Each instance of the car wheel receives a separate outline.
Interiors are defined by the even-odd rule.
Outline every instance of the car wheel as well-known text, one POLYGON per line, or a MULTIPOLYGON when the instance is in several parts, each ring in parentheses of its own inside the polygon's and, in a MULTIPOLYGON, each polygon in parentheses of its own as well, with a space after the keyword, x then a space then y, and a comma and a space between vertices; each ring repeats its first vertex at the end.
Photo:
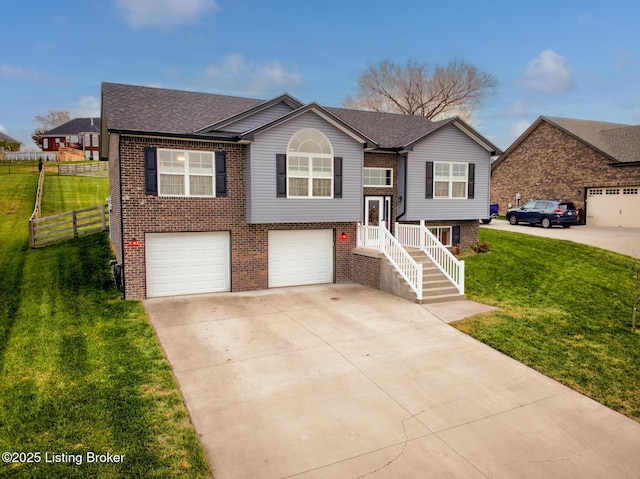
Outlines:
POLYGON ((518 224, 518 220, 515 214, 513 214, 509 216, 509 223, 512 225, 516 225, 518 224))
POLYGON ((485 224, 490 224, 491 222, 491 218, 487 219, 482 219, 482 223, 485 224))
POLYGON ((551 223, 549 219, 550 218, 544 217, 541 220, 541 224, 542 228, 549 228, 551 225, 551 223))

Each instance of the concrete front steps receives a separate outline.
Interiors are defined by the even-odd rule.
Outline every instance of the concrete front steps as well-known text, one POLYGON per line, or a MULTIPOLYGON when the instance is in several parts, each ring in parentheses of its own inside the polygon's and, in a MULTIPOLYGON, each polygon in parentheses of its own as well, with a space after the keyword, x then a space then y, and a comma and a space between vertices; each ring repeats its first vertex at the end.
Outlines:
POLYGON ((466 299, 465 295, 459 293, 457 288, 447 279, 429 259, 425 254, 418 249, 407 248, 407 250, 414 260, 423 265, 423 298, 419 300, 416 294, 387 259, 380 255, 381 260, 380 275, 380 289, 420 304, 426 304, 453 301, 457 301, 466 299))
POLYGON ((417 262, 422 264, 423 268, 423 300, 414 299, 417 303, 432 303, 461 300, 466 299, 466 295, 460 294, 456 286, 451 283, 450 281, 423 252, 418 249, 411 248, 407 248, 408 254, 417 262))

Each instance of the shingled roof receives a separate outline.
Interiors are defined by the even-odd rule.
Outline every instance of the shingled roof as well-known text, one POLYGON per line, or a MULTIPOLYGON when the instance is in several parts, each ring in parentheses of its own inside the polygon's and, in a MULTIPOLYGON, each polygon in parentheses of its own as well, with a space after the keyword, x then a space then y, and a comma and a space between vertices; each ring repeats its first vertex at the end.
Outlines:
POLYGON ((253 99, 205 93, 108 83, 102 83, 102 102, 103 116, 106 120, 108 129, 114 131, 132 131, 174 134, 190 134, 206 126, 223 120, 264 103, 265 100, 253 99))
POLYGON ((20 142, 11 137, 7 135, 2 132, 0 132, 0 142, 2 142, 15 143, 20 144, 20 142))
POLYGON ((90 118, 75 118, 66 123, 65 123, 42 134, 43 137, 50 136, 55 136, 76 135, 84 133, 100 133, 100 127, 101 123, 100 118, 90 118))
POLYGON ((602 153, 614 163, 630 163, 640 161, 640 125, 635 125, 556 117, 541 116, 516 140, 492 166, 496 166, 542 122, 547 122, 602 153))
MULTIPOLYGON (((102 83, 102 114, 109 131, 202 136, 206 125, 215 125, 274 101, 270 101, 205 93, 108 83, 102 83)), ((484 144, 488 149, 500 152, 497 148, 458 118, 434 122, 424 117, 327 107, 317 106, 374 142, 381 149, 404 149, 445 125, 454 122, 468 134, 484 144)), ((206 136, 231 138, 235 134, 228 132, 207 130, 206 136)), ((276 98, 290 98, 295 104, 295 99, 286 94, 276 98)), ((300 109, 306 108, 314 104, 310 104, 300 109)), ((236 132, 240 135, 245 132, 236 132)))

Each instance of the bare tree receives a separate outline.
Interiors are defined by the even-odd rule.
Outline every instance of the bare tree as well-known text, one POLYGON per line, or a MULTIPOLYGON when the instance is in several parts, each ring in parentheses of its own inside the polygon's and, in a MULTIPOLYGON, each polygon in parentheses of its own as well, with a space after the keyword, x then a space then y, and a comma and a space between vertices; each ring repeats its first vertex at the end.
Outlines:
POLYGON ((343 107, 350 108, 422 116, 432 119, 459 116, 466 120, 470 120, 474 112, 486 97, 494 93, 497 86, 497 79, 492 75, 481 71, 476 67, 465 62, 456 60, 445 66, 436 65, 432 70, 427 64, 409 60, 403 68, 388 60, 385 60, 376 65, 370 64, 358 81, 359 89, 355 97, 348 97, 343 103, 343 107))
POLYGON ((32 135, 32 138, 35 143, 42 148, 42 139, 41 135, 54 128, 70 121, 70 111, 50 111, 44 116, 39 115, 34 118, 34 122, 38 124, 32 135))

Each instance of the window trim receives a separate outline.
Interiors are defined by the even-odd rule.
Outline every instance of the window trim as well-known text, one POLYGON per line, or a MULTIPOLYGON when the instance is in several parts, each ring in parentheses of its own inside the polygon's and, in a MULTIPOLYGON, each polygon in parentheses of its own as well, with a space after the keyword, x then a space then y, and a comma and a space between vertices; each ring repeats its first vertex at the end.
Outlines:
POLYGON ((176 197, 180 198, 184 197, 201 198, 216 198, 216 152, 212 151, 196 150, 189 150, 165 148, 158 148, 156 153, 157 157, 157 195, 160 197, 176 197), (184 174, 162 172, 160 165, 160 158, 161 152, 182 153, 185 155, 185 163, 184 174), (189 172, 190 160, 191 153, 202 154, 208 154, 212 156, 212 174, 194 173, 189 172), (184 184, 184 194, 167 194, 162 192, 162 184, 160 179, 161 175, 182 176, 184 184), (212 177, 212 195, 198 195, 190 193, 190 177, 212 177))
POLYGON ((294 133, 289 140, 287 147, 285 170, 286 176, 286 197, 293 199, 315 199, 323 200, 335 198, 335 164, 333 146, 327 136, 320 131, 314 128, 302 128, 294 133), (306 131, 312 131, 322 136, 329 146, 331 152, 327 153, 322 153, 299 151, 294 151, 291 145, 295 138, 306 131), (300 157, 308 159, 307 172, 308 176, 302 176, 292 175, 290 171, 290 162, 292 157, 300 157), (330 191, 328 196, 317 196, 313 194, 313 179, 320 180, 330 180, 330 191), (314 159, 328 160, 330 167, 330 174, 327 176, 318 176, 314 177, 313 167, 314 159), (307 179, 307 195, 291 195, 291 189, 290 180, 295 178, 300 179, 307 179))
POLYGON ((442 230, 449 229, 448 239, 449 239, 448 243, 442 243, 444 246, 449 247, 453 246, 453 226, 447 226, 429 225, 425 227, 441 242, 441 234, 442 230), (433 232, 434 228, 436 231, 436 233, 433 232))
POLYGON ((435 199, 465 200, 469 199, 469 163, 463 162, 433 161, 433 198, 435 199), (453 172, 453 165, 464 165, 465 169, 464 196, 452 196, 453 192, 453 185, 456 183, 462 183, 462 181, 454 181, 453 172), (448 165, 448 179, 447 183, 448 187, 448 196, 438 196, 436 193, 436 183, 444 183, 444 180, 439 180, 436 172, 438 165, 448 165))
MULTIPOLYGON (((393 168, 375 167, 363 167, 363 187, 372 188, 393 188, 393 168), (389 172, 388 176, 389 184, 369 184, 365 183, 365 177, 364 172, 367 171, 372 171, 372 170, 389 172)), ((385 180, 388 177, 386 173, 384 176, 385 180)))

